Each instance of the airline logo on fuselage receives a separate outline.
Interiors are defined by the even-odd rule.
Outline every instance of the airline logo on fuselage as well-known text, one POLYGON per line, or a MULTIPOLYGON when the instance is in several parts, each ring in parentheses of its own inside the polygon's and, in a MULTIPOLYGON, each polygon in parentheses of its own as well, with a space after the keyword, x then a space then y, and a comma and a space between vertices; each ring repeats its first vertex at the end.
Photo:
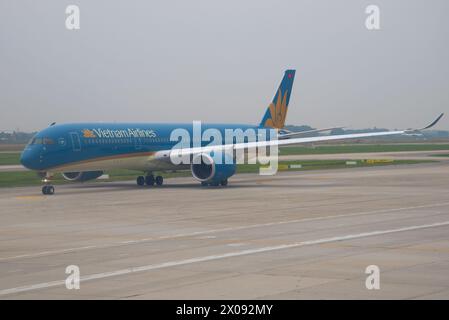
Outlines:
POLYGON ((156 137, 156 133, 150 129, 141 129, 137 128, 135 129, 131 128, 123 129, 104 129, 98 128, 96 129, 86 129, 82 130, 83 136, 85 138, 152 138, 156 137))
POLYGON ((93 131, 92 131, 88 129, 84 129, 83 131, 82 129, 83 137, 86 138, 96 138, 96 136, 93 131))

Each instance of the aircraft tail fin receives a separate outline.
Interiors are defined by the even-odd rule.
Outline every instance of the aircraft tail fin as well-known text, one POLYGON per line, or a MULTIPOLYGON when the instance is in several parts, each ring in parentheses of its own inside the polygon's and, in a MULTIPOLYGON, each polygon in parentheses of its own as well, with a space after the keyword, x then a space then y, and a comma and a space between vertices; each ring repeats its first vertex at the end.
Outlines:
POLYGON ((295 70, 285 70, 284 76, 274 97, 272 102, 268 107, 260 124, 261 127, 273 128, 280 129, 284 127, 289 102, 293 84, 295 75, 295 70))

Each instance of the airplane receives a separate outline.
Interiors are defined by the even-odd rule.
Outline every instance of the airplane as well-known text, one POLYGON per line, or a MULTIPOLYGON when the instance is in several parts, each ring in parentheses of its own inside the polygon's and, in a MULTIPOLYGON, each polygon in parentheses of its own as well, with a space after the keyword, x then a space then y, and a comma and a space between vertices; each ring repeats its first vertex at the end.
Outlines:
POLYGON ((259 125, 221 124, 204 124, 200 127, 203 133, 212 128, 224 135, 226 130, 258 130, 268 136, 274 129, 278 135, 273 139, 251 139, 213 144, 208 141, 201 141, 198 147, 192 140, 189 145, 180 147, 178 141, 170 136, 176 128, 194 135, 194 125, 190 123, 84 123, 52 124, 35 135, 23 150, 20 160, 23 166, 38 173, 43 179, 42 194, 47 195, 54 195, 55 189, 51 182, 51 177, 56 173, 61 173, 66 180, 82 182, 98 178, 107 170, 120 168, 140 171, 144 173, 136 178, 137 186, 159 186, 163 184, 163 176, 154 176, 153 171, 162 172, 184 170, 190 170, 193 177, 204 186, 226 186, 230 177, 236 172, 236 163, 219 163, 211 157, 211 153, 232 157, 237 150, 275 146, 311 143, 315 142, 408 134, 416 134, 435 125, 442 118, 442 114, 428 126, 420 129, 337 135, 301 137, 302 135, 327 131, 341 127, 318 129, 300 132, 290 132, 284 129, 285 122, 296 70, 286 70, 280 84, 259 125), (190 163, 173 163, 174 156, 187 156, 195 160, 190 163))

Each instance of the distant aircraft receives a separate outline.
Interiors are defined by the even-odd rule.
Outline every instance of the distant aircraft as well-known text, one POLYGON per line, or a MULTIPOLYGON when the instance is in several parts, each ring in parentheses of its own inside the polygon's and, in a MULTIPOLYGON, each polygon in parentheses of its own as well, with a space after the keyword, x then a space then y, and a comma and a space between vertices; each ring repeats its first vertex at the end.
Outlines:
POLYGON ((235 159, 235 151, 244 149, 310 143, 316 142, 404 134, 415 134, 436 124, 443 114, 428 126, 423 129, 323 136, 301 137, 301 135, 332 130, 340 127, 298 132, 290 132, 283 130, 296 70, 286 70, 279 87, 276 92, 259 125, 213 124, 202 124, 200 136, 210 129, 217 130, 224 138, 227 130, 255 130, 268 138, 275 129, 277 134, 275 139, 260 138, 240 140, 224 141, 218 144, 211 143, 211 138, 196 145, 194 139, 186 146, 180 146, 179 141, 171 136, 175 130, 182 130, 195 137, 194 124, 129 123, 97 123, 53 124, 36 134, 22 152, 20 161, 26 168, 37 171, 43 179, 42 193, 47 195, 54 194, 55 188, 51 184, 51 177, 56 173, 61 173, 64 178, 71 181, 85 181, 98 178, 106 170, 121 168, 141 171, 145 174, 137 177, 137 185, 163 185, 163 176, 153 176, 154 171, 190 170, 194 178, 206 186, 227 185, 229 179, 236 171, 236 161, 221 163, 215 161, 217 155, 235 159), (178 164, 173 161, 173 156, 188 156, 191 162, 178 164))

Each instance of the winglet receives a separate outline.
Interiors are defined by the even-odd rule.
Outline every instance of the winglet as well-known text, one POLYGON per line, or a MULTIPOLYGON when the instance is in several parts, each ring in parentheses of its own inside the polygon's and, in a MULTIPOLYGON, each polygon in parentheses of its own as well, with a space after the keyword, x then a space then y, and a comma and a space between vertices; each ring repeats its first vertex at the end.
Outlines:
POLYGON ((409 129, 404 132, 406 134, 413 134, 420 133, 420 131, 425 130, 431 128, 437 124, 442 117, 443 117, 444 113, 441 113, 433 122, 426 126, 422 128, 418 129, 409 129))
POLYGON ((428 129, 432 127, 437 124, 442 117, 443 117, 444 113, 441 113, 432 123, 425 127, 421 129, 418 130, 423 130, 428 129))

